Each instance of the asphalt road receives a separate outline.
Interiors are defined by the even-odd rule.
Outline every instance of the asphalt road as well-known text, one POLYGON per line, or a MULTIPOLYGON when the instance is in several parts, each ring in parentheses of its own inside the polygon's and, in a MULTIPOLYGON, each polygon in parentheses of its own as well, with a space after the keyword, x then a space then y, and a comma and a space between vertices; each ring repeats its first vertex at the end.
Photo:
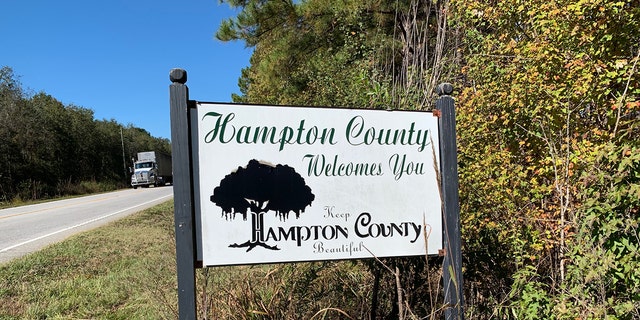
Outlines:
POLYGON ((165 187, 131 189, 95 195, 0 210, 0 265, 16 258, 34 252, 48 245, 62 240, 75 233, 92 229, 131 214, 169 200, 173 197, 173 189, 170 185, 165 187))

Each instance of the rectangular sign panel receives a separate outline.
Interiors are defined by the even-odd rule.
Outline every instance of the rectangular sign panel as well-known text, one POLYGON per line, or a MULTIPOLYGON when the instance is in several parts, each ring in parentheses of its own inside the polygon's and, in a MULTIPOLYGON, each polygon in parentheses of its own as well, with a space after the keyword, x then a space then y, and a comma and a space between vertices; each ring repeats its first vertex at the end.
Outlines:
POLYGON ((198 103, 196 129, 192 138, 198 149, 196 191, 200 209, 202 261, 207 266, 347 259, 435 254, 442 248, 442 227, 441 200, 437 175, 439 147, 437 118, 428 112, 391 111, 327 108, 287 107, 198 103))

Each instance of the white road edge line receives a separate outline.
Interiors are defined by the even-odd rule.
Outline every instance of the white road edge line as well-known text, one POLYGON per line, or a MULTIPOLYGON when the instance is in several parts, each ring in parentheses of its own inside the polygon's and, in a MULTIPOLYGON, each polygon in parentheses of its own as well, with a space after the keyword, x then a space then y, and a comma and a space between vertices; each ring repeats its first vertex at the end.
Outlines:
POLYGON ((141 204, 136 205, 125 209, 96 218, 84 222, 79 224, 62 229, 57 231, 34 238, 0 250, 0 253, 2 253, 23 245, 40 240, 47 237, 63 232, 89 224, 109 217, 138 207, 143 206, 156 201, 169 197, 173 196, 173 194, 154 199, 141 204))

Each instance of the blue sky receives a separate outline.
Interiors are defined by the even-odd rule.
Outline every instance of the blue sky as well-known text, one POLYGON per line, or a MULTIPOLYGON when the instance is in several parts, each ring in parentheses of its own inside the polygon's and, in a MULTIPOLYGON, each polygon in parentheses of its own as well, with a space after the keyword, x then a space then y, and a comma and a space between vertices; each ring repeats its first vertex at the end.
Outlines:
POLYGON ((239 93, 237 82, 242 68, 248 65, 251 52, 242 42, 223 43, 215 39, 214 34, 221 21, 237 14, 226 4, 219 4, 219 0, 122 0, 100 1, 72 0, 5 0, 0 7, 0 31, 1 35, 0 66, 10 66, 25 89, 35 93, 43 91, 64 103, 92 109, 96 119, 113 119, 124 125, 130 124, 147 130, 155 137, 171 138, 168 100, 169 70, 176 67, 187 69, 190 98, 194 100, 220 102, 230 102, 232 93, 239 93))

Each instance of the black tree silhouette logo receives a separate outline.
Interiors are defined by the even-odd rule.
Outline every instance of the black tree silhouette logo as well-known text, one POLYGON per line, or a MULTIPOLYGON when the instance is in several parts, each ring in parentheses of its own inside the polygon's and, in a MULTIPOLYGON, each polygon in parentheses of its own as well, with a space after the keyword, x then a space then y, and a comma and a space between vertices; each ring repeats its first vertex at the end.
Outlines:
POLYGON ((295 212, 296 218, 312 203, 315 197, 310 188, 305 183, 304 179, 291 167, 279 164, 275 166, 254 160, 249 161, 248 165, 244 168, 240 167, 235 171, 225 176, 214 190, 210 200, 222 209, 225 219, 235 219, 236 213, 242 213, 243 220, 247 220, 247 210, 251 211, 252 229, 252 239, 242 244, 232 244, 228 247, 236 248, 247 247, 247 252, 258 246, 273 250, 280 250, 275 246, 267 245, 264 241, 265 230, 263 217, 266 212, 273 211, 280 220, 286 220, 291 212, 295 212))

